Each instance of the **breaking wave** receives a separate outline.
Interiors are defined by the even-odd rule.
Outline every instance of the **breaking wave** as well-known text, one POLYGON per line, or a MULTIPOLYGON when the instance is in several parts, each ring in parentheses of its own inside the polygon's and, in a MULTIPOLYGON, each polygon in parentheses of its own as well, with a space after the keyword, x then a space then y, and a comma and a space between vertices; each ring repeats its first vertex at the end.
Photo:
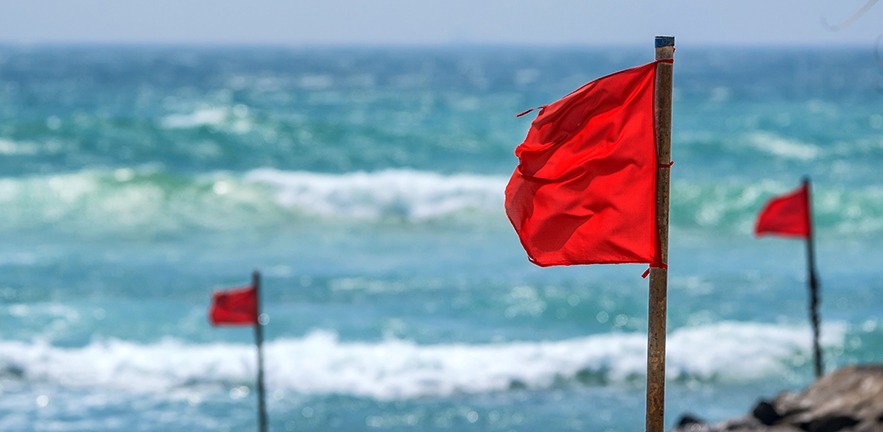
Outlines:
MULTIPOLYGON (((272 340, 265 345, 265 372, 269 390, 288 390, 306 394, 337 394, 388 400, 506 391, 524 388, 538 389, 564 385, 619 385, 643 377, 646 365, 646 335, 634 333, 602 334, 568 340, 477 344, 443 344, 425 345, 394 339, 372 342, 343 341, 330 331, 315 331, 303 337, 272 340)), ((0 377, 55 382, 68 386, 105 387, 134 391, 162 391, 191 386, 250 386, 254 379, 256 366, 254 346, 236 344, 186 344, 175 339, 147 345, 117 340, 97 341, 80 348, 61 348, 42 343, 0 342, 0 377)), ((723 322, 712 325, 678 329, 670 334, 668 342, 668 371, 669 379, 740 382, 781 375, 805 361, 810 351, 810 333, 804 328, 741 322, 723 322)), ((830 323, 824 330, 826 347, 841 346, 844 338, 844 326, 830 323)))
MULTIPOLYGON (((152 168, 95 170, 39 176, 0 178, 0 204, 6 209, 0 217, 0 227, 10 231, 47 228, 76 233, 170 233, 191 230, 223 231, 257 227, 271 228, 289 225, 295 220, 307 222, 423 224, 428 223, 474 223, 507 226, 503 205, 507 177, 464 173, 446 174, 404 169, 334 174, 262 168, 243 173, 216 172, 191 176, 175 174, 152 168)), ((797 186, 769 180, 746 185, 739 183, 700 183, 675 180, 672 185, 671 218, 673 227, 689 230, 712 230, 722 233, 750 233, 757 214, 766 201, 797 186)), ((883 188, 872 184, 852 190, 822 186, 814 187, 814 212, 817 228, 845 236, 863 236, 883 233, 883 188)))

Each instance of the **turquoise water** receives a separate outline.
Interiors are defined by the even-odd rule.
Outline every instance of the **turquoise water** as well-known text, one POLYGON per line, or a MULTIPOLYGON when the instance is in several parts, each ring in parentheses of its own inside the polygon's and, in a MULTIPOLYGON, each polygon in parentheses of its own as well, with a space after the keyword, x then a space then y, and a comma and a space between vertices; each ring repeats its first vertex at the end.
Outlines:
MULTIPOLYGON (((634 431, 643 428, 647 299, 643 265, 539 268, 530 264, 503 212, 503 190, 516 161, 512 152, 527 131, 531 116, 515 118, 516 112, 552 101, 595 77, 652 60, 650 49, 474 47, 466 48, 344 48, 55 46, 3 47, 0 55, 0 431, 90 430, 197 431, 247 430, 255 426, 255 353, 250 329, 210 327, 206 314, 212 290, 247 284, 252 270, 261 270, 264 281, 266 387, 271 430, 634 431)), ((883 189, 879 168, 883 162, 883 72, 870 47, 818 49, 717 49, 680 47, 675 64, 666 419, 670 427, 687 410, 713 421, 747 412, 757 398, 808 385, 812 376, 803 243, 797 240, 752 237, 754 217, 768 198, 796 188, 804 174, 812 177, 826 368, 882 359, 883 189)))

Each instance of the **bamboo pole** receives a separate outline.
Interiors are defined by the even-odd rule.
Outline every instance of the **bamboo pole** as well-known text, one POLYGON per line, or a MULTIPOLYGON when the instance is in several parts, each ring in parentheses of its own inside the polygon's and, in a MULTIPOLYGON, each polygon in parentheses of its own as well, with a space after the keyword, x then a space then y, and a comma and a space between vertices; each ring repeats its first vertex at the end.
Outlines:
MULTIPOLYGON (((647 392, 646 407, 646 432, 662 432, 664 428, 665 354, 667 294, 667 268, 652 267, 650 272, 649 287, 648 316, 647 392)), ((668 247, 670 184, 671 140, 672 86, 673 64, 660 62, 657 66, 654 101, 654 108, 658 162, 657 177, 657 225, 662 263, 668 263, 668 247)), ((655 39, 656 60, 672 60, 674 52, 674 37, 658 35, 655 39)))
POLYGON ((803 183, 806 196, 806 212, 808 232, 806 241, 807 249, 808 271, 809 305, 809 312, 813 335, 813 343, 814 369, 816 378, 820 378, 824 372, 820 344, 820 320, 818 311, 819 301, 819 295, 818 280, 816 275, 814 247, 814 235, 811 198, 811 187, 809 178, 804 178, 803 183))
POLYGON ((263 331, 260 319, 261 308, 260 303, 260 272, 254 271, 252 275, 252 286, 254 287, 256 300, 256 322, 254 326, 255 330, 255 337, 257 348, 257 361, 258 365, 257 378, 258 410, 258 420, 259 432, 267 432, 267 417, 265 401, 264 375, 262 346, 263 344, 263 331))

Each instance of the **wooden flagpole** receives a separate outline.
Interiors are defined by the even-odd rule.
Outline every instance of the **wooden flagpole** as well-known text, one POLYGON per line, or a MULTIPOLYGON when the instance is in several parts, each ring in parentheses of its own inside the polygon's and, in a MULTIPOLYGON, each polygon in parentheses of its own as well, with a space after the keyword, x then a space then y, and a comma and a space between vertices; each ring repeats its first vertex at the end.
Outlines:
POLYGON ((265 400, 264 375, 262 346, 263 344, 263 331, 260 319, 261 308, 260 303, 260 274, 256 269, 252 275, 252 286, 254 287, 256 300, 256 317, 257 321, 254 326, 255 330, 255 337, 257 348, 257 361, 258 365, 257 380, 258 406, 258 420, 259 432, 267 432, 267 418, 265 400))
MULTIPOLYGON (((664 427, 665 354, 667 294, 667 268, 652 267, 650 271, 649 282, 647 376, 646 421, 646 432, 663 432, 664 427)), ((657 176, 657 225, 662 263, 668 263, 668 242, 670 187, 671 133, 673 67, 671 63, 659 62, 657 66, 654 101, 658 163, 657 176)), ((672 60, 674 53, 674 36, 656 36, 655 41, 655 60, 672 60)))
POLYGON ((813 335, 814 370, 816 378, 820 378, 824 372, 821 354, 820 341, 820 320, 818 311, 819 297, 818 280, 816 274, 814 251, 814 235, 812 211, 811 198, 811 186, 809 178, 807 177, 803 179, 806 196, 806 210, 808 233, 806 243, 807 247, 809 302, 809 312, 813 335))

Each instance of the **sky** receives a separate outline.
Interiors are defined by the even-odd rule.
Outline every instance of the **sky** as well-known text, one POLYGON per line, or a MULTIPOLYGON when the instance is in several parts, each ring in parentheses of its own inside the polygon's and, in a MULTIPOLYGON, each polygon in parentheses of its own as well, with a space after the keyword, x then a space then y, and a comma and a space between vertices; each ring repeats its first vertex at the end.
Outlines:
POLYGON ((354 45, 449 45, 453 44, 632 45, 651 43, 655 35, 673 35, 681 45, 822 45, 865 44, 874 47, 883 32, 883 3, 875 0, 677 0, 661 1, 637 0, 211 0, 0 0, 0 44, 80 43, 192 44, 354 45), (833 29, 870 4, 868 11, 841 29, 833 29))

